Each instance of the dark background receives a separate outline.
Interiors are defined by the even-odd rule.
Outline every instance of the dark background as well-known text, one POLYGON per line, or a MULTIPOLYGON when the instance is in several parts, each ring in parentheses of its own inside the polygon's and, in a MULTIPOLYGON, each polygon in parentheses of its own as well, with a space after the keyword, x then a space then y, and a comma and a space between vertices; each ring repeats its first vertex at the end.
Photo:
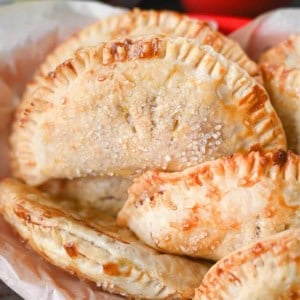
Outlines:
POLYGON ((142 0, 139 4, 138 6, 142 8, 148 9, 152 8, 163 9, 170 9, 174 10, 181 11, 183 12, 183 8, 179 1, 177 0, 150 0, 152 1, 146 0, 142 0))
MULTIPOLYGON (((237 1, 231 0, 223 0, 218 1, 210 0, 193 0, 194 4, 189 7, 190 12, 197 10, 197 13, 208 14, 223 14, 247 17, 255 17, 259 14, 274 8, 286 6, 293 7, 300 7, 300 0, 241 0, 237 1), (222 5, 215 5, 215 9, 212 4, 210 10, 210 11, 201 10, 202 3, 208 5, 206 4, 210 2, 218 2, 222 5), (235 6, 240 6, 240 8, 237 7, 236 10, 232 9, 229 10, 228 7, 230 2, 234 2, 239 3, 235 6), (221 13, 217 10, 220 8, 225 12, 221 13), (248 7, 246 9, 243 7, 248 7)), ((184 12, 186 11, 184 5, 181 4, 184 2, 192 2, 189 0, 124 0, 106 0, 106 2, 113 4, 130 7, 135 6, 146 9, 156 8, 157 9, 169 9, 184 12)), ((235 5, 231 5, 232 8, 235 5)))

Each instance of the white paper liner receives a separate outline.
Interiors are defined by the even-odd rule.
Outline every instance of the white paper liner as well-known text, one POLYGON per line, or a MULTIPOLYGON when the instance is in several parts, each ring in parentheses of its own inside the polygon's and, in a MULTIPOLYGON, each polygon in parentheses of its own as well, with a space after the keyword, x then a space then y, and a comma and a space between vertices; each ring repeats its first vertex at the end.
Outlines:
MULTIPOLYGON (((118 13, 122 10, 102 4, 90 2, 43 2, 21 3, 0 8, 0 179, 9 174, 8 165, 8 142, 9 128, 12 113, 26 84, 30 79, 34 71, 50 50, 80 28, 108 15, 118 13)), ((49 264, 42 258, 25 247, 7 224, 0 218, 0 278, 10 287, 25 299, 53 300, 72 299, 119 299, 119 297, 103 293, 96 287, 73 276, 49 264)), ((287 9, 275 11, 261 16, 245 27, 230 35, 240 42, 252 58, 257 58, 263 50, 278 43, 292 33, 300 32, 300 10, 287 9)))
POLYGON ((244 27, 234 32, 229 36, 238 41, 252 59, 257 60, 262 52, 276 45, 286 39, 290 34, 300 33, 300 9, 294 8, 289 8, 285 9, 278 9, 262 15, 244 27))

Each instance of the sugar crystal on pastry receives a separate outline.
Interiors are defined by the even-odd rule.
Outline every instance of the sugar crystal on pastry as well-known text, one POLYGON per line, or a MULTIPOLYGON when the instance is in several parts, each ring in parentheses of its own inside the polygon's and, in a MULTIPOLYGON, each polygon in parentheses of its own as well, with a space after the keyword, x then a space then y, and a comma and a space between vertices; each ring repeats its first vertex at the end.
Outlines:
POLYGON ((72 59, 57 67, 55 75, 44 79, 32 97, 33 107, 25 107, 26 115, 20 124, 16 123, 12 136, 12 167, 14 175, 31 184, 40 184, 50 179, 84 177, 90 175, 108 175, 133 176, 138 172, 151 168, 178 171, 201 162, 239 151, 245 152, 255 148, 263 151, 285 149, 285 135, 280 121, 271 105, 265 90, 241 68, 214 51, 211 47, 198 45, 193 39, 151 36, 132 39, 119 40, 80 50, 72 59), (119 58, 112 49, 116 44, 129 54, 126 60, 119 58), (220 98, 216 92, 216 88, 221 82, 229 91, 220 98), (105 80, 99 82, 93 74, 109 74, 105 80), (122 80, 124 74, 130 76, 134 86, 122 80), (109 62, 116 66, 112 71, 108 66, 106 59, 110 51, 109 62), (66 97, 71 100, 64 104, 59 100, 66 97), (166 163, 164 159, 167 155, 172 159, 166 163), (132 118, 128 124, 128 114, 132 118))

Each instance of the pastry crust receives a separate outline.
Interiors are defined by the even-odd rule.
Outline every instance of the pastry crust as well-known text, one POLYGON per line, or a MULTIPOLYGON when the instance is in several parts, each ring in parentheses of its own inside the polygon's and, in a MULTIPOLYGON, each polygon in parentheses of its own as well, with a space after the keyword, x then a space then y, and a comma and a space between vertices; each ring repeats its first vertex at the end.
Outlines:
POLYGON ((151 299, 189 299, 193 297, 195 288, 200 284, 203 277, 210 265, 203 262, 194 262, 188 259, 160 253, 146 246, 137 240, 131 232, 117 227, 113 218, 100 214, 94 210, 82 209, 74 209, 75 201, 60 202, 33 188, 27 186, 13 179, 8 179, 0 184, 0 210, 4 217, 28 243, 32 248, 54 265, 76 274, 81 277, 96 282, 99 287, 106 291, 136 298, 151 299))
POLYGON ((76 199, 83 207, 90 207, 108 214, 114 216, 117 214, 122 207, 128 196, 127 190, 132 184, 132 180, 120 177, 112 177, 109 176, 105 177, 92 177, 80 178, 72 180, 52 180, 39 187, 41 190, 60 198, 76 199))
POLYGON ((231 254, 214 265, 207 274, 199 288, 196 289, 195 300, 229 300, 236 299, 243 300, 256 299, 283 300, 300 299, 300 229, 295 230, 289 230, 260 241, 254 244, 249 247, 231 254))
POLYGON ((24 118, 12 132, 12 168, 15 175, 30 184, 37 185, 53 178, 71 178, 93 175, 116 175, 129 176, 149 168, 164 169, 170 171, 178 171, 203 161, 238 151, 244 152, 253 149, 269 150, 286 148, 285 136, 281 123, 272 106, 264 89, 242 69, 216 52, 209 46, 198 46, 195 41, 179 37, 173 38, 158 36, 151 36, 102 43, 98 46, 84 49, 76 53, 74 57, 61 65, 43 81, 40 88, 34 93, 31 104, 24 108, 24 118))
POLYGON ((42 85, 44 77, 54 70, 57 66, 73 56, 74 52, 82 48, 90 46, 95 46, 102 42, 107 42, 113 39, 129 36, 136 36, 150 34, 161 34, 173 36, 181 36, 194 39, 200 44, 209 45, 227 58, 237 63, 260 82, 262 82, 260 71, 256 63, 250 60, 238 43, 224 36, 215 30, 206 22, 199 20, 192 19, 182 14, 169 11, 153 11, 155 10, 141 11, 138 8, 123 14, 110 16, 94 24, 85 28, 76 35, 66 41, 57 47, 53 52, 49 54, 45 61, 37 71, 32 81, 27 86, 19 106, 15 115, 16 120, 14 126, 18 123, 22 121, 26 114, 25 107, 32 101, 31 97, 34 91, 42 85))
POLYGON ((53 52, 49 54, 45 61, 38 69, 32 81, 27 86, 22 99, 20 106, 16 114, 17 121, 23 118, 22 108, 26 103, 31 101, 31 95, 40 85, 44 77, 54 70, 57 66, 73 56, 74 52, 82 48, 90 46, 95 46, 102 42, 107 42, 111 40, 124 37, 135 36, 150 34, 161 34, 173 36, 181 36, 194 39, 200 44, 209 45, 227 58, 237 63, 251 75, 261 83, 262 80, 259 68, 256 63, 249 58, 237 42, 226 37, 214 29, 206 22, 199 20, 192 19, 182 14, 170 11, 160 11, 148 10, 142 11, 138 9, 133 10, 119 15, 114 15, 103 19, 96 23, 83 29, 79 33, 57 47, 53 52))
POLYGON ((177 173, 169 173, 149 171, 135 180, 133 185, 129 190, 129 197, 118 216, 118 224, 122 226, 128 226, 139 238, 152 247, 165 252, 200 257, 217 260, 242 247, 257 241, 257 240, 287 229, 300 227, 300 202, 299 198, 300 186, 300 159, 296 154, 280 152, 261 154, 257 152, 252 152, 248 154, 236 154, 213 161, 204 163, 177 173))
POLYGON ((266 89, 269 92, 270 98, 274 107, 282 121, 287 137, 289 149, 293 150, 295 153, 300 154, 300 75, 300 69, 299 65, 300 59, 300 35, 296 36, 292 36, 287 40, 263 54, 260 59, 260 64, 266 89))
POLYGON ((262 64, 267 64, 284 65, 289 69, 294 68, 298 68, 300 61, 300 35, 291 35, 289 38, 276 46, 268 50, 261 55, 259 61, 262 64))
POLYGON ((146 35, 147 34, 162 34, 172 36, 181 36, 197 40, 199 44, 211 45, 215 50, 223 55, 227 58, 237 63, 248 72, 251 76, 259 78, 260 74, 258 66, 251 60, 248 57, 238 43, 215 30, 206 22, 199 20, 192 19, 182 14, 170 11, 164 11, 144 10, 135 9, 124 14, 111 16, 101 20, 84 29, 76 35, 57 47, 54 52, 48 56, 37 72, 37 77, 46 75, 55 69, 55 67, 71 57, 75 51, 88 46, 96 46, 101 42, 105 42, 122 37, 146 35))

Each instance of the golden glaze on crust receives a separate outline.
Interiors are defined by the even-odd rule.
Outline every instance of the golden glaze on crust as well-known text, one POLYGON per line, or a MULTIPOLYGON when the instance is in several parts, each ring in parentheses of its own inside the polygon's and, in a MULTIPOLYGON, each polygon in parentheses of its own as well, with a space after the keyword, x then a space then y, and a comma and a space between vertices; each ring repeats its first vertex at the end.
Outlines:
POLYGON ((127 190, 132 183, 132 180, 120 177, 112 177, 109 176, 105 177, 92 177, 80 178, 72 180, 50 180, 38 188, 57 197, 63 198, 74 199, 81 203, 82 207, 90 207, 106 213, 115 216, 122 207, 128 196, 127 190))
POLYGON ((300 229, 295 230, 288 230, 256 243, 246 248, 231 254, 214 265, 207 274, 199 288, 196 291, 195 300, 230 300, 234 299, 245 300, 295 300, 300 299, 300 229))
POLYGON ((146 246, 137 240, 133 234, 128 230, 117 227, 113 218, 99 213, 94 210, 82 209, 74 207, 76 201, 69 201, 61 202, 33 188, 27 186, 13 179, 8 179, 0 184, 0 210, 5 219, 13 226, 23 239, 27 241, 30 246, 50 262, 66 270, 97 283, 103 290, 136 298, 151 299, 189 299, 193 297, 195 288, 199 285, 210 264, 192 261, 188 259, 160 253, 146 246))
POLYGON ((138 8, 120 15, 115 15, 104 19, 84 29, 76 35, 68 40, 57 48, 54 52, 50 54, 37 72, 37 77, 46 75, 58 65, 71 57, 76 50, 89 46, 95 46, 100 43, 127 36, 136 36, 150 34, 162 34, 172 36, 180 36, 195 39, 201 44, 210 45, 218 52, 222 54, 227 58, 238 63, 243 68, 253 77, 259 77, 259 68, 253 61, 249 59, 238 43, 224 36, 215 30, 206 22, 199 20, 192 19, 184 15, 169 11, 156 11, 152 10, 146 11, 141 11, 138 8))
POLYGON ((118 216, 118 225, 127 226, 141 239, 150 246, 166 252, 218 260, 231 252, 258 240, 289 228, 296 228, 300 227, 299 215, 300 211, 300 158, 294 154, 281 151, 275 153, 261 154, 255 151, 248 154, 236 154, 213 161, 204 163, 177 173, 168 173, 149 171, 134 180, 134 184, 129 190, 129 197, 118 216))
POLYGON ((269 92, 270 98, 274 107, 282 121, 287 136, 288 148, 300 155, 300 71, 300 35, 290 37, 290 38, 277 46, 269 50, 260 57, 261 68, 266 89, 269 92))
POLYGON ((16 116, 17 120, 23 119, 22 107, 29 101, 30 103, 32 94, 40 85, 43 77, 47 76, 49 72, 53 71, 57 66, 73 56, 74 52, 82 48, 90 46, 95 46, 102 42, 106 42, 118 38, 151 34, 162 34, 172 36, 181 36, 194 39, 200 44, 209 45, 227 58, 237 63, 260 82, 262 82, 260 71, 256 63, 250 60, 238 43, 224 36, 215 30, 206 22, 199 20, 192 19, 184 15, 169 11, 155 11, 153 10, 143 11, 136 9, 120 15, 110 16, 94 24, 85 28, 76 35, 57 47, 53 52, 49 54, 45 61, 37 71, 31 83, 28 84, 19 108, 17 111, 16 116))
POLYGON ((146 11, 135 9, 120 15, 110 16, 92 25, 85 28, 76 35, 57 47, 53 52, 49 54, 45 61, 37 71, 32 81, 28 84, 20 105, 15 115, 16 122, 20 122, 26 113, 23 109, 26 104, 30 103, 32 94, 42 83, 44 78, 49 72, 54 71, 57 66, 73 56, 74 52, 82 48, 90 46, 95 46, 102 42, 106 42, 110 40, 127 36, 136 36, 150 34, 161 34, 173 36, 181 36, 194 39, 200 44, 209 45, 227 58, 237 63, 260 82, 262 82, 261 75, 258 66, 251 60, 247 56, 238 43, 224 36, 215 30, 206 22, 199 20, 192 19, 184 15, 169 11, 156 11, 152 10, 146 11))
POLYGON ((97 45, 101 42, 109 41, 112 39, 124 36, 134 36, 148 34, 164 34, 174 36, 182 36, 194 39, 200 44, 204 44, 212 46, 216 51, 222 54, 227 58, 238 63, 243 68, 260 82, 262 81, 258 66, 248 58, 238 43, 224 36, 215 30, 206 22, 192 19, 184 15, 169 11, 142 11, 137 8, 131 11, 120 15, 112 16, 104 19, 84 29, 76 35, 62 44, 49 55, 37 71, 32 82, 28 84, 25 92, 17 110, 15 116, 14 128, 18 127, 18 124, 25 118, 27 113, 26 108, 32 101, 31 95, 42 83, 45 76, 56 68, 61 63, 72 56, 76 50, 84 47, 97 45))
POLYGON ((268 50, 262 54, 259 60, 260 64, 268 64, 285 65, 288 69, 293 68, 298 68, 300 63, 300 35, 292 35, 286 40, 274 47, 268 50))
POLYGON ((199 46, 192 40, 181 38, 170 38, 159 36, 137 38, 109 42, 77 52, 73 58, 61 65, 42 82, 41 87, 34 93, 31 104, 24 109, 24 117, 13 130, 12 139, 12 168, 15 175, 30 184, 38 185, 52 178, 72 178, 90 175, 133 175, 137 172, 150 168, 164 169, 170 171, 177 171, 209 159, 238 151, 247 151, 251 149, 285 149, 286 143, 282 126, 263 88, 243 70, 214 51, 210 46, 199 46))

